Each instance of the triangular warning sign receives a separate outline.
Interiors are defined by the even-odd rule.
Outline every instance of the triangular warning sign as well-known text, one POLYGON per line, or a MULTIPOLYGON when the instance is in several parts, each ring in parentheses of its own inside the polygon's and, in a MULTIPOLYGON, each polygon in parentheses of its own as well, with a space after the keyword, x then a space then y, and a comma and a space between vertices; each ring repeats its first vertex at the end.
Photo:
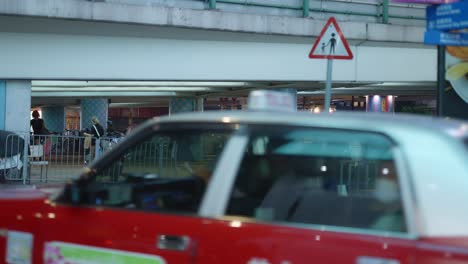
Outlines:
POLYGON ((348 60, 353 59, 353 55, 347 42, 337 22, 333 16, 328 21, 318 37, 309 54, 309 58, 330 59, 341 59, 348 60))

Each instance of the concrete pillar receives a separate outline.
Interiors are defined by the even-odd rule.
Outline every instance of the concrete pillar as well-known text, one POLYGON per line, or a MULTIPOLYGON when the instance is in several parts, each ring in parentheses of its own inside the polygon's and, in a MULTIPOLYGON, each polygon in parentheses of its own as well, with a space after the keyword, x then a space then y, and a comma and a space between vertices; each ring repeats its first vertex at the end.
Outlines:
POLYGON ((169 108, 169 114, 181 113, 186 112, 193 112, 197 110, 197 99, 193 97, 175 97, 170 99, 169 108))
POLYGON ((81 102, 80 125, 81 129, 91 128, 92 124, 91 120, 93 116, 96 116, 99 120, 104 129, 106 129, 108 116, 108 99, 104 98, 92 98, 88 99, 82 99, 81 102))
POLYGON ((0 80, 0 129, 4 130, 5 128, 5 121, 6 103, 6 81, 4 80, 0 80))
POLYGON ((42 117, 44 120, 47 129, 51 132, 64 132, 65 130, 65 107, 63 106, 47 106, 41 108, 42 112, 42 117))
MULTIPOLYGON (((92 128, 92 120, 93 116, 97 117, 101 126, 105 129, 107 128, 108 112, 108 108, 109 102, 107 98, 91 98, 89 99, 82 99, 80 103, 80 111, 81 109, 80 118, 80 126, 81 130, 89 129, 90 131, 92 128)), ((93 152, 92 146, 89 153, 85 149, 85 158, 86 162, 89 162, 95 158, 100 156, 101 152, 101 148, 95 147, 93 152)), ((99 139, 97 139, 95 143, 96 146, 100 146, 99 139)))
POLYGON ((395 100, 394 96, 389 95, 387 96, 374 95, 372 96, 366 96, 366 111, 369 112, 387 112, 394 113, 395 104, 395 100))
POLYGON ((31 81, 20 81, 0 80, 0 129, 16 132, 29 135, 30 127, 31 94, 31 81))
MULTIPOLYGON (((24 137, 25 141, 23 153, 27 153, 30 133, 31 91, 31 80, 0 80, 0 129, 16 132, 24 137)), ((27 166, 28 158, 27 160, 27 155, 23 155, 23 168, 27 166)), ((27 170, 23 169, 23 183, 26 183, 27 170)))

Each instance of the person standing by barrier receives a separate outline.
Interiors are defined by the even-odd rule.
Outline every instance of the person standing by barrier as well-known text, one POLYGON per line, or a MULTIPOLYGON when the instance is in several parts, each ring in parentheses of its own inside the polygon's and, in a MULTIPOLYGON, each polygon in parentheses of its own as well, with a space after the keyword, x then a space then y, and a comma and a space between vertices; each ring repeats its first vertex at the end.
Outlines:
MULTIPOLYGON (((35 109, 32 113, 33 120, 32 118, 30 122, 30 127, 32 127, 33 135, 30 140, 30 145, 34 145, 34 147, 41 153, 37 153, 38 157, 33 158, 33 160, 37 159, 42 160, 45 156, 49 154, 50 150, 50 140, 45 136, 49 134, 48 128, 47 130, 44 120, 40 118, 40 113, 35 109), (37 146, 41 144, 43 146, 37 146)), ((29 153, 33 150, 29 149, 29 153)))
MULTIPOLYGON (((99 139, 103 136, 105 132, 103 127, 100 124, 99 120, 96 116, 92 116, 92 126, 87 131, 91 132, 89 133, 85 132, 84 135, 86 136, 84 146, 85 144, 85 162, 90 162, 92 159, 93 153, 97 152, 96 151, 96 141, 100 141, 99 139)), ((98 146, 100 150, 100 143, 98 143, 98 146)))
POLYGON ((45 125, 44 120, 40 118, 40 114, 37 110, 33 110, 32 115, 33 119, 31 119, 30 124, 33 130, 34 140, 34 145, 43 144, 44 142, 44 138, 41 138, 40 135, 44 135, 48 134, 48 131, 45 125))

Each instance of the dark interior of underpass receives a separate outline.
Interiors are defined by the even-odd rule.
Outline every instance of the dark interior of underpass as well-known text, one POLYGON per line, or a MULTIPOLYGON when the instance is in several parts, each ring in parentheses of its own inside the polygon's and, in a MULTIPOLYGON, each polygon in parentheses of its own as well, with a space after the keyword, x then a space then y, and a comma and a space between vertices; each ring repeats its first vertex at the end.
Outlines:
MULTIPOLYGON (((296 93, 298 111, 323 112, 324 82, 256 82, 228 81, 224 82, 204 81, 158 81, 152 82, 140 81, 32 81, 32 110, 38 110, 42 115, 42 110, 57 107, 63 107, 65 115, 65 130, 79 130, 86 126, 81 123, 81 104, 87 99, 98 98, 107 100, 107 120, 100 120, 104 123, 110 121, 114 129, 123 132, 153 117, 168 115, 171 111, 171 101, 175 98, 190 98, 196 102, 197 106, 196 111, 225 110, 238 110, 247 109, 247 98, 250 91, 257 89, 273 89, 296 93)), ((435 83, 364 83, 342 82, 333 84, 331 111, 375 111, 368 106, 377 98, 381 101, 390 97, 394 102, 393 111, 431 115, 435 113, 435 83)), ((50 131, 60 133, 61 131, 50 131)))

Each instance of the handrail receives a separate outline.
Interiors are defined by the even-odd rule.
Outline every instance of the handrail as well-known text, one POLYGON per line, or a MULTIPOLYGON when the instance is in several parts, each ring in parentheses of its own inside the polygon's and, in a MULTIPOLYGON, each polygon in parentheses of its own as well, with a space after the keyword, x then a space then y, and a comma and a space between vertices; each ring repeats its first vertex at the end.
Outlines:
POLYGON ((426 19, 425 17, 411 16, 407 16, 393 15, 389 15, 390 18, 405 19, 423 20, 427 20, 426 19))
POLYGON ((282 9, 299 10, 303 10, 303 7, 301 6, 296 6, 277 4, 258 3, 256 2, 243 2, 235 0, 212 0, 210 1, 215 1, 219 3, 233 4, 240 5, 252 6, 263 7, 277 8, 282 9))
POLYGON ((347 11, 341 11, 332 9, 316 8, 312 8, 311 11, 317 12, 330 13, 348 15, 364 16, 375 17, 380 17, 380 15, 378 14, 366 12, 347 11))
MULTIPOLYGON (((370 5, 381 5, 381 13, 364 12, 354 11, 345 11, 333 9, 322 8, 318 8, 310 7, 310 0, 303 0, 302 6, 297 6, 284 4, 262 3, 250 1, 232 0, 209 0, 209 9, 215 9, 217 3, 260 7, 273 8, 302 11, 302 17, 309 17, 311 12, 333 13, 334 14, 348 15, 365 16, 372 17, 381 18, 381 22, 386 24, 389 23, 389 19, 392 18, 412 20, 425 20, 425 17, 412 16, 394 15, 390 14, 389 10, 392 5, 389 4, 389 0, 382 0, 382 3, 368 3, 370 5)), ((366 3, 360 2, 357 4, 366 4, 366 3)))

